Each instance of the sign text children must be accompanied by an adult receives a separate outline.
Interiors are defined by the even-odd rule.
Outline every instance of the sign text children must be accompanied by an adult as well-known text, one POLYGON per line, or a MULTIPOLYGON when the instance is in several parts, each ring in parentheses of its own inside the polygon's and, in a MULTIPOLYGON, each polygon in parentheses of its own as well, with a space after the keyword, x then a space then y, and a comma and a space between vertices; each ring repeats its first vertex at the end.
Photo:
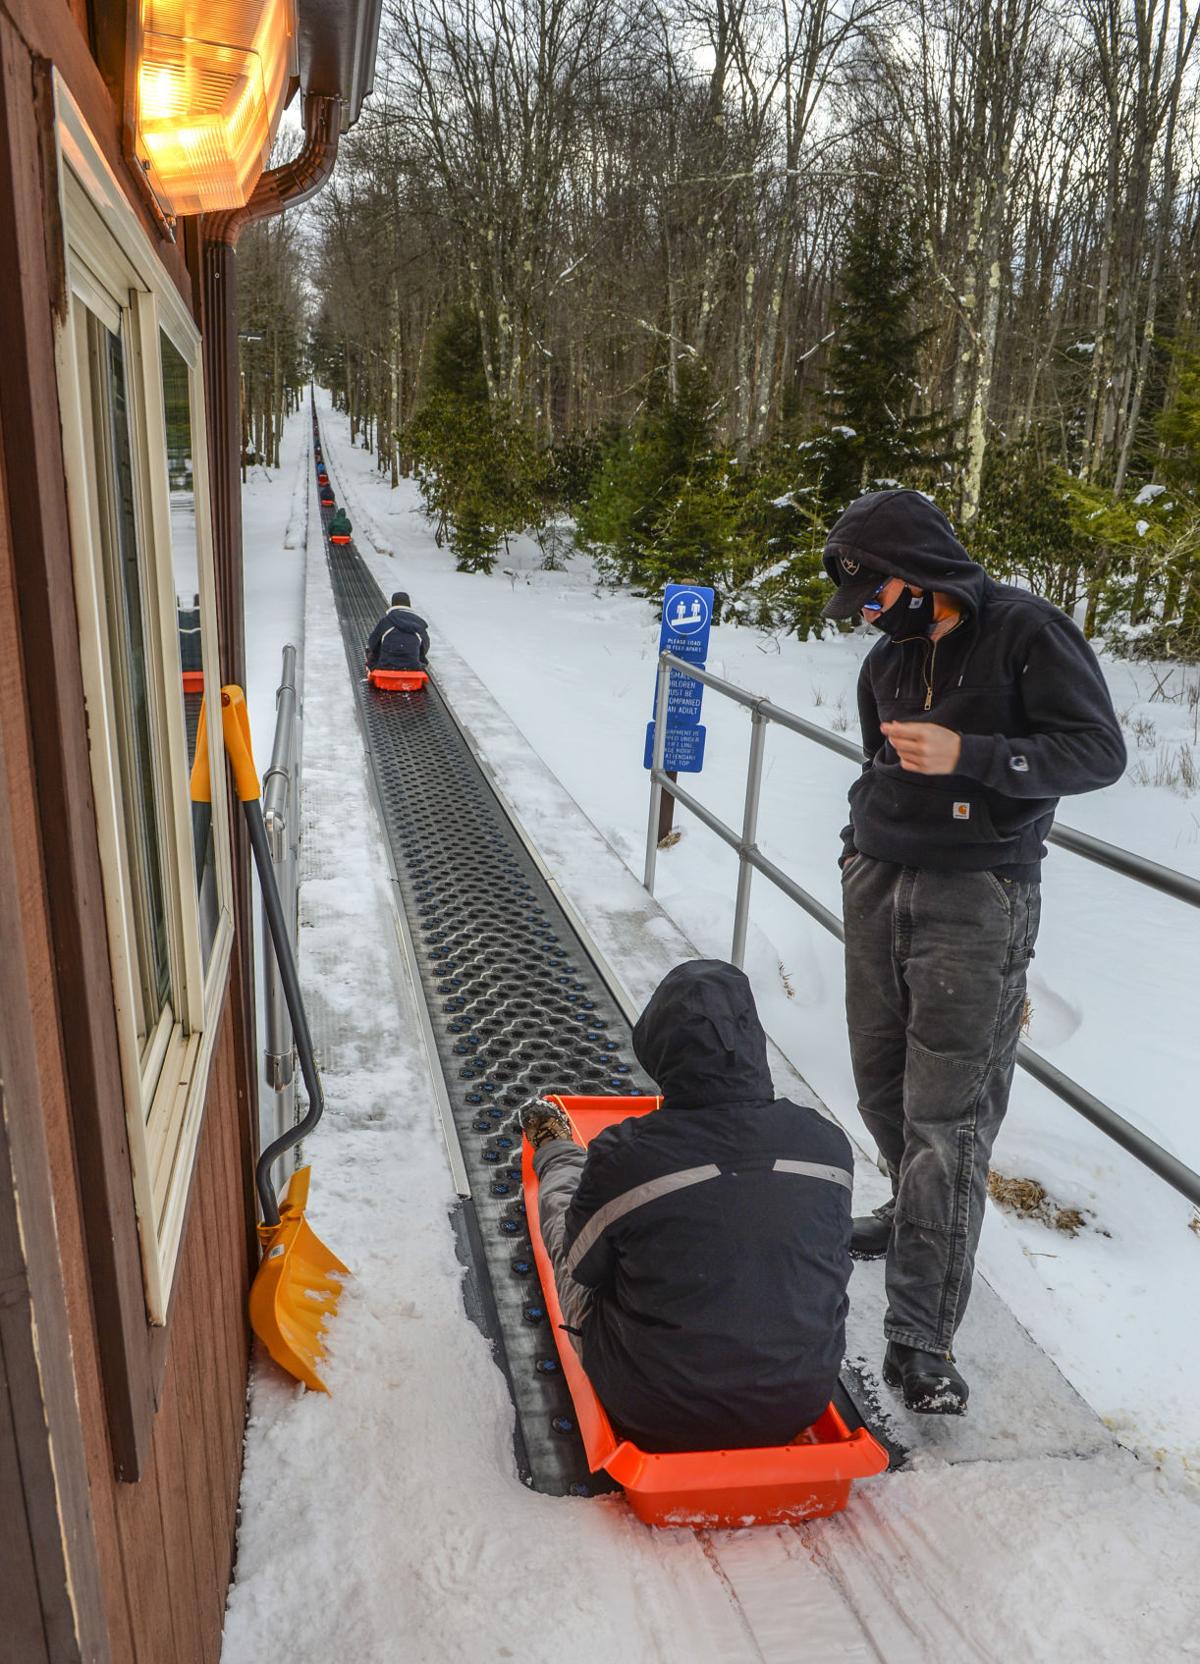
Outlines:
MULTIPOLYGON (((706 587, 673 584, 665 586, 659 648, 701 668, 706 663, 712 617, 713 589, 706 587)), ((700 722, 703 684, 672 669, 668 685, 664 769, 670 773, 700 772, 703 766, 706 730, 700 722)), ((643 766, 649 770, 653 763, 655 725, 653 716, 647 727, 643 766)))

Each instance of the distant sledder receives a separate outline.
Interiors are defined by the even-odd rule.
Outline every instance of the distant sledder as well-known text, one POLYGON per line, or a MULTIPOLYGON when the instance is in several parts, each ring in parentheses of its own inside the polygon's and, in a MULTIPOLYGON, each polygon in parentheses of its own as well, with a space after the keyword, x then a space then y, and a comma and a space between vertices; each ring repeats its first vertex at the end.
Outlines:
POLYGON ((424 686, 427 679, 427 663, 430 641, 427 622, 413 611, 407 592, 395 592, 388 610, 374 628, 364 650, 369 681, 378 688, 409 690, 424 686))

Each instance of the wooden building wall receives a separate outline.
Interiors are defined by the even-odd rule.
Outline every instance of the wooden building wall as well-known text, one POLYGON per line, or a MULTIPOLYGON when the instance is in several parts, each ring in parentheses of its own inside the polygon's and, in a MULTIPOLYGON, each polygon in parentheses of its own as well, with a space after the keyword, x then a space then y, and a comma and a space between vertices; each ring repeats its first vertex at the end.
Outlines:
MULTIPOLYGON (((20 1413, 30 1385, 0 1320, 0 1501, 0 1662, 22 1664, 83 1658, 116 1664, 215 1664, 233 1555, 248 1359, 245 1301, 253 1255, 249 1178, 253 1090, 244 966, 235 965, 217 1043, 168 1325, 155 1331, 137 1317, 136 1224, 131 1183, 120 1167, 125 1131, 72 581, 54 361, 55 313, 64 300, 55 251, 57 206, 47 150, 49 62, 61 72, 121 179, 118 107, 91 54, 97 7, 80 0, 0 0, 0 245, 4 252, 0 340, 0 860, 13 882, 0 886, 0 1126, 33 1179, 19 1197, 21 1231, 5 1235, 6 1215, 0 1204, 0 1309, 27 1310, 40 1338, 43 1391, 58 1394, 47 1418, 56 1496, 22 1440, 20 1413), (14 1621, 32 1615, 29 1566, 37 1568, 42 1637, 14 1621), (56 1546, 66 1558, 63 1588, 53 1587, 56 1546), (74 1626, 75 1650, 61 1639, 74 1626)), ((164 259, 185 296, 197 292, 181 248, 167 248, 164 259)), ((250 920, 235 918, 244 941, 250 920)))

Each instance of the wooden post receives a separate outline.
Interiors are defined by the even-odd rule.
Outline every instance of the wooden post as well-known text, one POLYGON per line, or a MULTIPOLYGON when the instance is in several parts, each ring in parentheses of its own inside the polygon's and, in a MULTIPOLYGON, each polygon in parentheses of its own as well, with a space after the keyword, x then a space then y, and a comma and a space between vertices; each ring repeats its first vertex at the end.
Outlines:
MULTIPOLYGON (((672 830, 675 799, 669 792, 663 789, 660 801, 657 840, 659 848, 672 830)), ((666 770, 667 778, 673 782, 677 781, 677 772, 666 770)))

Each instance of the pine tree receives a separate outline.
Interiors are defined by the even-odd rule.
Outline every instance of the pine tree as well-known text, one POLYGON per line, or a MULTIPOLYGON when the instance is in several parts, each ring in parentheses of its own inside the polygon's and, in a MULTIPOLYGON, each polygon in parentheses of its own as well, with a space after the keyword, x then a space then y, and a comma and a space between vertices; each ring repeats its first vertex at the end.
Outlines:
POLYGON ((457 309, 446 317, 432 344, 423 402, 401 437, 413 459, 416 478, 430 516, 436 520, 438 541, 448 540, 459 570, 489 572, 502 544, 513 534, 540 524, 544 513, 539 497, 543 469, 532 438, 504 401, 488 401, 478 326, 468 310, 457 309))
POLYGON ((1173 519, 1172 555, 1167 567, 1160 637, 1146 646, 1193 660, 1200 658, 1200 339, 1177 342, 1173 350, 1179 367, 1173 399, 1156 423, 1160 445, 1160 471, 1174 494, 1168 511, 1173 519))
POLYGON ((578 539, 595 557, 600 570, 646 594, 657 594, 666 582, 693 582, 712 586, 718 591, 717 608, 739 581, 740 554, 738 504, 731 457, 713 443, 711 395, 706 375, 698 367, 683 365, 676 397, 659 390, 639 424, 620 433, 608 448, 596 476, 590 496, 578 515, 578 539))
POLYGON ((913 327, 913 315, 922 280, 922 263, 913 241, 902 191, 875 187, 855 200, 840 279, 843 291, 836 342, 830 357, 827 388, 823 398, 830 416, 826 450, 826 496, 836 509, 875 485, 927 483, 938 464, 947 459, 948 423, 918 409, 916 369, 919 349, 931 331, 913 327))
POLYGON ((459 305, 444 316, 432 338, 425 378, 425 390, 428 395, 447 393, 474 403, 486 403, 488 395, 479 327, 478 322, 468 307, 459 305))

